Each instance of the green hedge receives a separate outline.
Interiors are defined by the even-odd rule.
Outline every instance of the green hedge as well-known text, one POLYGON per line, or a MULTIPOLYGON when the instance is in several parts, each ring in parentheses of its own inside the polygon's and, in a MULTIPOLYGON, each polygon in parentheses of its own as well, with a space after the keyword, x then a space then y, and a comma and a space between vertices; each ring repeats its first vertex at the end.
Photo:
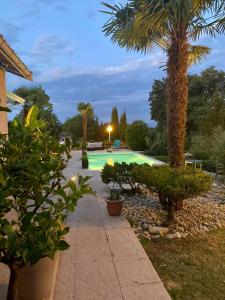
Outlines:
POLYGON ((188 168, 174 169, 169 166, 156 166, 142 165, 121 163, 116 163, 112 166, 106 164, 101 173, 102 181, 107 184, 111 183, 117 184, 126 192, 128 186, 131 191, 139 191, 141 185, 143 186, 151 191, 158 193, 159 199, 164 209, 169 213, 169 217, 173 219, 173 212, 182 209, 184 200, 201 194, 210 189, 212 182, 212 177, 198 169, 188 168))
POLYGON ((212 184, 212 177, 198 169, 188 168, 174 169, 169 166, 152 167, 144 165, 136 167, 133 172, 133 180, 141 184, 149 189, 149 190, 157 192, 159 196, 159 199, 164 209, 167 210, 171 217, 173 218, 173 212, 182 209, 183 205, 183 201, 191 197, 197 196, 209 190, 212 184))

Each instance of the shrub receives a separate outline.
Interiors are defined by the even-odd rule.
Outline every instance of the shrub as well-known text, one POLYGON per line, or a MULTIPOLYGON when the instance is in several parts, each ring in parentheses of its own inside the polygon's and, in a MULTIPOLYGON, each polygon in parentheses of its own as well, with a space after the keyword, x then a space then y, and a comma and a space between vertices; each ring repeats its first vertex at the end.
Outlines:
POLYGON ((145 122, 141 121, 135 121, 130 125, 129 125, 126 131, 126 141, 129 146, 132 150, 139 151, 145 150, 147 146, 146 143, 146 138, 148 134, 149 130, 148 126, 145 122))
POLYGON ((182 209, 183 205, 183 201, 188 198, 199 195, 204 192, 210 189, 212 182, 212 178, 208 175, 199 170, 190 168, 174 169, 168 166, 151 167, 145 165, 136 167, 133 171, 133 179, 137 182, 145 186, 150 190, 158 193, 160 202, 161 202, 163 208, 168 211, 170 221, 174 220, 173 219, 173 212, 182 209))
POLYGON ((138 166, 136 163, 129 164, 123 163, 115 163, 114 166, 113 166, 106 164, 103 169, 101 173, 101 177, 103 182, 106 184, 114 183, 112 184, 118 184, 123 191, 127 191, 128 190, 127 186, 133 192, 137 191, 139 187, 139 183, 137 185, 133 178, 132 173, 134 169, 134 168, 138 166))
POLYGON ((225 131, 220 127, 216 127, 213 131, 211 135, 207 136, 202 135, 198 136, 194 136, 192 139, 192 145, 190 151, 190 152, 194 154, 197 158, 207 160, 215 163, 215 165, 219 163, 220 163, 220 156, 224 154, 223 153, 225 148, 225 131))
POLYGON ((110 201, 120 201, 121 197, 121 195, 120 190, 115 189, 111 189, 108 191, 108 195, 107 199, 110 201))
POLYGON ((149 132, 146 138, 145 138, 147 146, 148 149, 146 151, 147 155, 155 155, 153 156, 165 155, 167 152, 167 144, 166 135, 164 131, 164 130, 157 128, 149 128, 149 132))

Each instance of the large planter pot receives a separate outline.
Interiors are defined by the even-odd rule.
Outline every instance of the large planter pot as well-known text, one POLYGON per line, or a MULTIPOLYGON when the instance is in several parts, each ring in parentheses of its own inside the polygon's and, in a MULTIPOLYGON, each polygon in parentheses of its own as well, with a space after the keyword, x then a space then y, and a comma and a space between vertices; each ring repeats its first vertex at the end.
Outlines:
POLYGON ((17 272, 17 300, 49 300, 52 298, 54 286, 57 271, 59 256, 60 255, 56 254, 54 261, 47 257, 43 258, 34 265, 33 266, 29 265, 25 266, 17 272))
POLYGON ((115 201, 106 200, 107 206, 107 210, 109 215, 112 216, 119 216, 121 214, 123 206, 123 200, 115 201))
POLYGON ((89 165, 88 159, 85 155, 85 157, 82 157, 82 169, 88 169, 89 165))

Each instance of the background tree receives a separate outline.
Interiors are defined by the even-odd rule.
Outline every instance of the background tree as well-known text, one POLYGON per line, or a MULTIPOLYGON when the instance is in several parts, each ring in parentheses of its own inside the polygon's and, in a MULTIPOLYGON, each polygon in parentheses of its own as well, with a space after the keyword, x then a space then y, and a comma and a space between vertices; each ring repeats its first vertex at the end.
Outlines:
MULTIPOLYGON (((63 132, 67 133, 68 134, 72 137, 74 144, 79 143, 82 138, 83 134, 82 121, 82 116, 80 115, 76 115, 71 118, 69 118, 63 123, 62 128, 63 132)), ((104 124, 100 123, 97 117, 95 116, 91 117, 91 115, 88 119, 87 129, 88 135, 88 139, 91 141, 102 141, 104 138, 105 133, 104 124)))
POLYGON ((111 118, 111 124, 113 128, 112 135, 112 136, 114 139, 118 139, 120 134, 119 133, 119 120, 117 107, 113 107, 112 109, 111 118))
POLYGON ((136 121, 135 121, 130 125, 128 125, 126 132, 126 141, 128 145, 132 150, 136 151, 140 151, 145 150, 147 146, 146 143, 146 137, 148 136, 149 130, 148 125, 144 122, 140 120, 136 121))
POLYGON ((126 112, 124 111, 121 116, 120 119, 120 127, 119 125, 120 133, 120 138, 124 143, 125 139, 127 126, 127 121, 126 112))
POLYGON ((89 103, 79 102, 77 108, 78 112, 81 114, 82 118, 83 137, 83 144, 82 149, 84 150, 86 149, 87 137, 87 131, 88 119, 89 117, 93 117, 94 112, 93 109, 92 105, 89 103))
POLYGON ((222 1, 217 1, 207 0, 203 1, 195 0, 190 1, 170 0, 165 1, 157 0, 153 1, 143 0, 129 0, 125 5, 115 5, 103 4, 111 10, 106 12, 112 16, 102 29, 106 35, 110 35, 113 42, 117 43, 122 47, 129 49, 146 52, 155 46, 159 47, 166 52, 168 58, 166 67, 167 71, 167 121, 168 143, 168 149, 171 165, 178 168, 183 165, 184 157, 184 146, 186 130, 186 117, 188 90, 188 84, 187 73, 189 64, 195 62, 205 54, 209 53, 209 48, 200 46, 192 46, 190 42, 197 40, 202 33, 213 33, 213 29, 209 26, 211 21, 210 17, 215 15, 212 5, 216 2, 222 4, 222 1), (207 18, 203 17, 207 14, 207 18))
MULTIPOLYGON (((210 119, 211 111, 213 111, 215 116, 214 120, 221 120, 225 115, 221 116, 224 110, 220 109, 215 110, 214 106, 215 96, 220 103, 222 99, 218 100, 218 96, 222 97, 225 84, 225 71, 216 70, 214 67, 209 67, 203 71, 198 75, 188 75, 189 85, 187 119, 187 136, 186 151, 189 148, 192 135, 201 134, 206 134, 206 130, 209 126, 209 130, 213 130, 214 125, 214 121, 210 119)), ((152 87, 149 98, 149 106, 151 119, 157 122, 157 129, 161 132, 165 132, 167 115, 166 114, 166 96, 164 92, 166 88, 166 83, 165 78, 161 80, 155 80, 152 87)))
POLYGON ((45 123, 46 124, 45 129, 47 131, 53 136, 54 136, 58 138, 61 132, 61 126, 60 122, 57 117, 53 111, 53 105, 50 101, 50 97, 46 94, 45 90, 40 86, 38 87, 29 88, 27 87, 21 87, 15 90, 14 93, 19 96, 26 100, 20 113, 19 114, 19 118, 24 120, 26 117, 27 113, 32 106, 35 105, 38 107, 38 118, 42 119, 45 123))

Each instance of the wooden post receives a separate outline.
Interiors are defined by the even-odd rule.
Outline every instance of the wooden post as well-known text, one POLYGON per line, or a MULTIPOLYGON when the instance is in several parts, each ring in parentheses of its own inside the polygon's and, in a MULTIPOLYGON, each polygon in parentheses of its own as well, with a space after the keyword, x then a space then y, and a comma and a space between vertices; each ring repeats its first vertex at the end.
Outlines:
MULTIPOLYGON (((7 107, 6 90, 5 69, 4 71, 4 69, 0 67, 0 106, 7 107)), ((8 119, 7 112, 0 112, 0 133, 3 134, 8 134, 8 119)))

